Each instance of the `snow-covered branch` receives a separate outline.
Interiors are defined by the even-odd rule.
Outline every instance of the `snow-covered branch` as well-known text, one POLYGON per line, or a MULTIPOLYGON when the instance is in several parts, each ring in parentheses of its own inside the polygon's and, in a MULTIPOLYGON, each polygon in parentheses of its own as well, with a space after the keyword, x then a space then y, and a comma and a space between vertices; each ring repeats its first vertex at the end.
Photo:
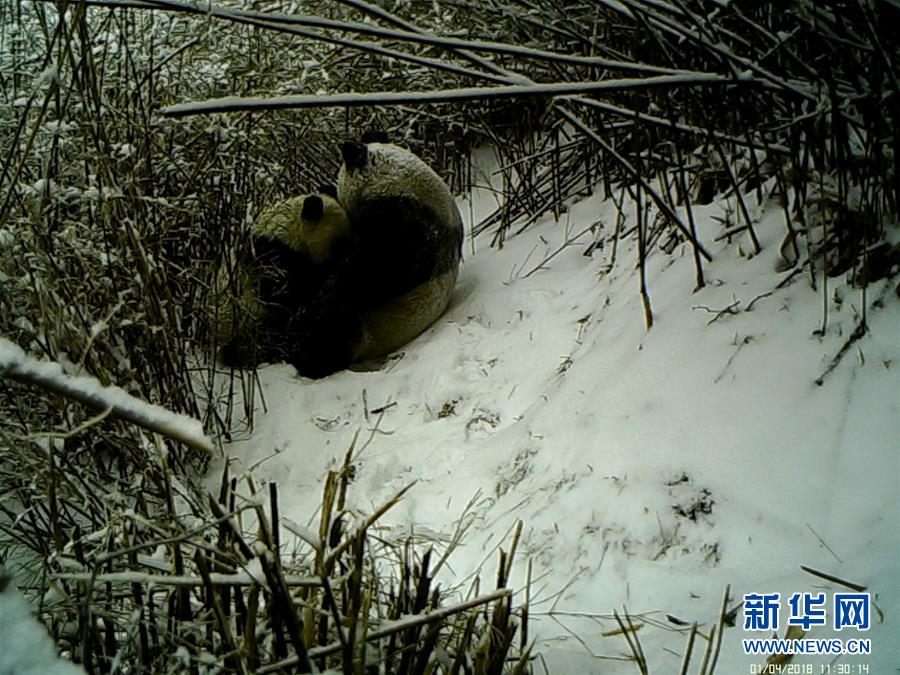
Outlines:
POLYGON ((99 410, 109 410, 111 415, 167 437, 207 453, 212 453, 214 447, 212 442, 205 434, 199 421, 136 398, 117 386, 105 386, 93 377, 66 375, 58 363, 40 361, 28 355, 19 346, 4 338, 0 338, 0 375, 34 385, 99 410))
POLYGON ((274 97, 225 97, 203 101, 167 106, 161 110, 164 115, 173 117, 224 112, 333 107, 351 107, 381 105, 409 105, 471 101, 533 96, 548 97, 566 95, 589 94, 606 91, 617 91, 700 85, 759 84, 757 80, 746 76, 732 77, 713 73, 685 72, 677 74, 637 78, 624 78, 599 81, 565 82, 508 85, 491 87, 474 87, 421 92, 409 91, 389 92, 346 93, 330 95, 293 95, 274 97))

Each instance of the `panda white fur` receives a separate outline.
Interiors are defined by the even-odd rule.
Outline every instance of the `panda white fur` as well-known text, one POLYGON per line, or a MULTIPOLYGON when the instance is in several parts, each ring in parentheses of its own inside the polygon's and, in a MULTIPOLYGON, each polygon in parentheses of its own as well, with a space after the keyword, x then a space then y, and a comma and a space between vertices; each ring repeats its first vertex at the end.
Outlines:
POLYGON ((442 315, 449 303, 457 278, 463 235, 462 220, 454 199, 444 181, 424 162, 410 151, 389 143, 373 142, 347 142, 341 148, 343 161, 338 178, 337 194, 352 223, 355 255, 352 266, 360 312, 360 336, 353 348, 354 360, 383 356, 413 339, 442 315))
POLYGON ((235 261, 230 274, 221 272, 217 278, 213 301, 212 326, 222 361, 228 365, 244 367, 275 361, 303 362, 303 368, 318 376, 322 367, 331 368, 330 361, 343 362, 344 356, 330 357, 321 351, 331 349, 320 335, 327 325, 335 331, 346 332, 341 312, 335 303, 325 302, 322 298, 336 269, 340 267, 351 246, 350 219, 335 198, 333 189, 321 188, 319 192, 289 199, 263 211, 251 227, 250 250, 235 261), (310 354, 311 366, 298 354, 310 354))

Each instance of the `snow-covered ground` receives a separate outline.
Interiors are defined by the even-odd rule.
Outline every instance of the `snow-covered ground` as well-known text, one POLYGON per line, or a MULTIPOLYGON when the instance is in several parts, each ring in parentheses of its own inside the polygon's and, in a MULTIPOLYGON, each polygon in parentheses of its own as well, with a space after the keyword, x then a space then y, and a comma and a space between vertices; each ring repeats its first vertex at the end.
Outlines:
MULTIPOLYGON (((253 436, 227 448, 236 474, 253 466, 256 479, 278 482, 283 516, 304 524, 316 514, 326 470, 340 462, 356 431, 367 444, 356 457, 350 505, 368 513, 412 481, 418 482, 381 524, 449 540, 463 514, 473 522, 447 573, 460 582, 482 569, 486 588, 497 566, 497 546, 507 547, 516 521, 524 523, 512 581, 521 589, 528 559, 533 561, 531 630, 549 673, 637 673, 621 635, 603 635, 617 628, 610 611, 623 608, 647 624, 638 632, 652 673, 678 672, 687 630, 666 617, 700 623, 704 635, 717 620, 726 585, 731 584, 730 610, 746 592, 781 593, 783 636, 787 599, 793 592, 847 590, 800 570, 802 564, 867 587, 874 601, 871 631, 845 630, 837 636, 871 638, 871 656, 838 658, 840 664, 866 664, 873 675, 900 669, 900 330, 900 307, 891 284, 875 283, 866 296, 870 333, 854 345, 821 387, 814 383, 856 327, 863 297, 841 279, 830 280, 827 328, 821 337, 823 294, 811 289, 807 272, 778 290, 787 273, 773 271, 784 228, 781 211, 774 202, 756 207, 762 254, 746 259, 747 239, 717 242, 724 204, 697 208, 698 228, 715 261, 704 266, 707 285, 696 293, 691 249, 683 243, 670 254, 654 248, 647 275, 655 322, 645 329, 633 239, 621 242, 611 270, 609 245, 585 258, 590 232, 552 256, 568 238, 598 220, 608 238, 615 222, 614 206, 597 195, 573 205, 557 224, 547 218, 498 250, 488 250, 487 239, 469 242, 454 301, 444 317, 381 370, 339 373, 318 382, 299 378, 289 366, 268 366, 259 371, 269 412, 257 414, 253 436)), ((765 658, 743 656, 741 638, 769 636, 744 632, 740 610, 735 627, 726 629, 716 673, 742 675, 765 658)), ((486 190, 460 205, 465 218, 476 223, 492 206, 486 190)), ((836 657, 799 657, 794 663, 828 664, 836 657)), ((700 640, 689 672, 697 672, 705 644, 700 640)), ((829 626, 813 628, 808 637, 834 637, 829 626)))
POLYGON ((55 645, 45 629, 32 615, 32 608, 18 591, 12 578, 4 575, 3 567, 0 565, 0 675, 77 675, 85 673, 82 669, 66 660, 57 657, 55 645))

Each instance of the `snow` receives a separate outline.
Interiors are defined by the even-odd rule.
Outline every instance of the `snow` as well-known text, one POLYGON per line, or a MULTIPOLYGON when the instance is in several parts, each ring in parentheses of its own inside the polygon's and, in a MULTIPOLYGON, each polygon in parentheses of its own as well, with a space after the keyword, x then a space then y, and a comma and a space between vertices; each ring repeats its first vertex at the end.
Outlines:
POLYGON ((0 675, 71 675, 84 674, 83 670, 66 660, 57 658, 56 649, 46 630, 31 614, 30 607, 15 587, 13 580, 9 577, 4 577, 0 567, 0 639, 0 675))
MULTIPOLYGON (((610 245, 585 258, 589 233, 542 265, 571 236, 599 219, 607 237, 616 224, 613 204, 596 195, 573 205, 557 224, 545 219, 498 250, 487 250, 487 238, 470 241, 452 306, 440 321, 379 371, 342 372, 320 381, 299 378, 289 366, 267 366, 259 372, 269 412, 257 411, 253 436, 227 447, 232 470, 279 483, 281 515, 296 523, 310 523, 319 505, 325 471, 338 466, 356 431, 361 431, 348 507, 369 513, 407 484, 418 482, 380 522, 400 536, 412 528, 448 542, 463 515, 474 523, 442 572, 458 584, 480 570, 488 582, 518 519, 524 527, 511 579, 521 603, 527 560, 534 562, 530 634, 550 673, 635 673, 625 644, 610 613, 624 608, 647 623, 639 633, 652 672, 676 672, 688 630, 665 619, 668 613, 707 632, 716 623, 727 584, 732 588, 729 609, 747 592, 780 592, 784 600, 795 591, 845 590, 799 569, 804 564, 867 587, 884 619, 859 636, 872 639, 871 673, 890 672, 900 664, 897 615, 900 610, 900 464, 900 390, 897 376, 899 308, 891 284, 876 282, 866 293, 869 333, 852 348, 820 387, 814 383, 856 327, 863 297, 840 279, 829 280, 828 324, 820 337, 822 295, 811 288, 806 271, 776 289, 789 274, 774 272, 784 225, 780 208, 766 202, 753 212, 763 252, 748 260, 746 239, 714 242, 726 204, 695 208, 698 232, 715 259, 703 268, 708 285, 694 293, 694 258, 685 243, 668 256, 655 246, 646 270, 655 323, 646 331, 639 294, 635 241, 620 241, 617 259, 608 273, 610 245)), ((716 673, 743 673, 763 658, 743 656, 740 639, 759 636, 743 632, 739 625, 726 629, 716 673)), ((482 190, 459 209, 474 224, 491 208, 490 191, 482 190)), ((808 637, 853 637, 816 627, 808 637)), ((699 666, 706 640, 699 638, 691 672, 699 666)), ((830 663, 835 657, 813 656, 810 663, 830 663)))

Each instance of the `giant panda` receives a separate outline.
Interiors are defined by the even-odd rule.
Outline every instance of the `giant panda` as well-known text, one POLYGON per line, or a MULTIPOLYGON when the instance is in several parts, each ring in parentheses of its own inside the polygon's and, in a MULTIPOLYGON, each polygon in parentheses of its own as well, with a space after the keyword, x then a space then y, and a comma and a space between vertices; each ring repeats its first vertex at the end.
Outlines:
POLYGON ((302 373, 315 377, 324 375, 346 365, 352 357, 352 344, 359 331, 354 310, 344 303, 343 286, 334 282, 338 270, 345 268, 352 242, 349 217, 336 199, 334 187, 324 186, 316 193, 289 199, 263 211, 251 226, 249 250, 235 260, 230 274, 220 273, 213 296, 213 332, 222 362, 229 366, 246 367, 265 362, 289 361, 302 373), (330 340, 331 335, 340 335, 344 344, 330 340))
POLYGON ((364 137, 363 142, 351 141, 340 146, 343 162, 338 175, 337 197, 351 220, 354 242, 348 277, 355 288, 354 298, 360 317, 358 341, 353 345, 353 360, 358 361, 386 355, 413 339, 440 317, 448 306, 457 278, 463 238, 462 220, 454 199, 444 181, 423 161, 410 151, 392 144, 364 137))

